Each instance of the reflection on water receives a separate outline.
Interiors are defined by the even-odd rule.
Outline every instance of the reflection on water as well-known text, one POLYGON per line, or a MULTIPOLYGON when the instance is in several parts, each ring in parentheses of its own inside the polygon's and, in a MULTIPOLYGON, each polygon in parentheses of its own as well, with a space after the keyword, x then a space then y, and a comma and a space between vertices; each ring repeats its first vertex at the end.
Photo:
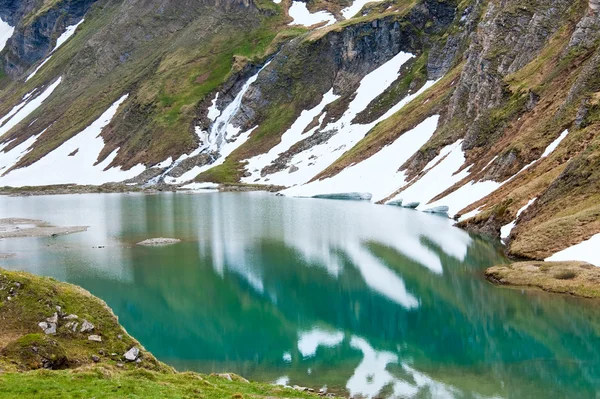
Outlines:
POLYGON ((506 261, 496 244, 452 227, 447 219, 404 209, 353 202, 280 198, 264 194, 215 194, 95 195, 16 198, 0 198, 0 217, 38 218, 60 225, 90 225, 90 231, 60 238, 0 240, 0 252, 18 253, 16 258, 3 261, 6 267, 23 269, 82 285, 108 302, 128 331, 159 358, 179 368, 204 372, 232 371, 257 380, 330 389, 366 397, 595 397, 600 382, 599 313, 596 303, 533 292, 499 289, 488 285, 481 277, 483 268, 506 261), (184 242, 165 248, 137 247, 135 243, 151 237, 176 237, 184 242))

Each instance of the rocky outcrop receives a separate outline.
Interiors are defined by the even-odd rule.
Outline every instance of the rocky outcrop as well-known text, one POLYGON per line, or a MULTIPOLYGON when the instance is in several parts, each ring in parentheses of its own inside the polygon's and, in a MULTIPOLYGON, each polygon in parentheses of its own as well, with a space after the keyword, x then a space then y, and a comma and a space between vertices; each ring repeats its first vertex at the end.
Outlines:
POLYGON ((5 71, 9 76, 16 78, 22 75, 29 67, 47 56, 56 43, 56 39, 64 32, 67 26, 74 25, 82 19, 89 9, 97 0, 64 0, 54 3, 51 8, 40 10, 44 6, 42 1, 37 7, 27 6, 28 1, 20 4, 16 2, 4 5, 0 4, 0 13, 9 16, 9 21, 16 25, 16 30, 8 42, 2 58, 2 63, 5 71))

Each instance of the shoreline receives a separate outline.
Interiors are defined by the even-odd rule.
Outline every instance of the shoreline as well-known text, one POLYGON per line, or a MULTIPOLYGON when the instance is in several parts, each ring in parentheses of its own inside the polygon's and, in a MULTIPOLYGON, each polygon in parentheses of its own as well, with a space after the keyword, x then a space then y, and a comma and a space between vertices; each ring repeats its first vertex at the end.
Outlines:
POLYGON ((494 285, 500 287, 539 289, 549 293, 592 299, 600 299, 600 268, 584 262, 556 262, 534 261, 522 261, 509 264, 490 267, 485 272, 485 278, 494 285))
MULTIPOLYGON (((533 259, 517 259, 509 255, 505 249, 504 254, 513 263, 488 268, 485 272, 485 278, 496 286, 504 286, 538 288, 550 293, 567 294, 588 298, 600 298, 600 288, 596 290, 593 286, 597 280, 600 287, 600 268, 583 262, 551 262, 537 261, 533 259), (574 274, 574 278, 555 278, 547 272, 550 268, 554 272, 563 271, 569 275, 574 274), (582 273, 583 268, 587 268, 588 272, 582 273), (588 271, 598 269, 597 273, 588 271)), ((130 185, 119 183, 108 183, 99 186, 87 185, 83 186, 74 184, 30 187, 0 187, 0 196, 22 197, 51 195, 96 194, 112 194, 116 193, 125 194, 134 193, 151 195, 166 192, 180 193, 217 192, 245 192, 258 191, 275 193, 285 188, 277 186, 237 183, 239 184, 222 184, 210 189, 190 189, 164 184, 149 188, 138 185, 130 185)), ((22 230, 3 235, 0 222, 0 238, 21 237, 31 236, 37 230, 36 236, 48 236, 58 234, 69 234, 87 230, 85 226, 58 228, 47 225, 36 225, 35 229, 22 230)), ((455 226, 466 232, 473 232, 497 239, 494 235, 470 229, 468 225, 455 224, 455 226)), ((10 257, 14 254, 0 254, 0 259, 10 257)))
POLYGON ((0 397, 36 397, 42 392, 49 397, 105 397, 106 392, 118 392, 117 397, 174 398, 197 396, 213 399, 225 397, 242 398, 308 398, 320 396, 335 397, 330 393, 319 393, 314 389, 303 387, 285 387, 267 383, 251 382, 232 373, 215 373, 208 375, 192 372, 180 372, 157 359, 126 331, 107 303, 79 286, 24 272, 0 269, 0 315, 4 321, 0 326, 0 397))

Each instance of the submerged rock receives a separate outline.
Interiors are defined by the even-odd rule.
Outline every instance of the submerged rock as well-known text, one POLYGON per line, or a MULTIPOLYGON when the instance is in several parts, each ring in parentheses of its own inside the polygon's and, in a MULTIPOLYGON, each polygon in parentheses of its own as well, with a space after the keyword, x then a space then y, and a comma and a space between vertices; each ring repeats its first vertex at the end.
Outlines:
POLYGON ((423 212, 427 213, 443 215, 445 215, 447 216, 449 211, 449 207, 447 206, 437 206, 439 207, 434 207, 426 210, 423 212))
POLYGON ((141 242, 137 243, 137 245, 144 246, 163 246, 176 244, 181 242, 181 240, 172 238, 154 238, 152 239, 148 239, 141 242))
POLYGON ((386 203, 386 205, 395 206, 400 206, 400 208, 403 204, 403 200, 401 199, 397 200, 393 200, 386 203))
POLYGON ((420 204, 419 202, 410 202, 402 205, 402 207, 412 209, 416 209, 420 204))
POLYGON ((352 192, 348 193, 341 193, 323 194, 315 195, 311 198, 325 199, 348 200, 355 200, 361 201, 359 200, 370 201, 372 198, 372 193, 367 193, 352 192))

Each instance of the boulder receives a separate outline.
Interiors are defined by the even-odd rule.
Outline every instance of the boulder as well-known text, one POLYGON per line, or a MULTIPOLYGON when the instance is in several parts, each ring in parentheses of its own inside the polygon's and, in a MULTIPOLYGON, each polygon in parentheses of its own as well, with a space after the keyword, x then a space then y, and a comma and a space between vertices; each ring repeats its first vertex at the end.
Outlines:
POLYGON ((138 348, 136 347, 132 347, 131 349, 124 354, 124 356, 126 360, 131 362, 135 361, 138 357, 140 352, 138 348))
POLYGON ((80 332, 83 333, 88 332, 94 330, 94 325, 90 322, 84 319, 81 326, 80 332))
POLYGON ((102 342, 102 338, 100 336, 96 335, 90 335, 88 338, 89 341, 98 342, 102 342))

